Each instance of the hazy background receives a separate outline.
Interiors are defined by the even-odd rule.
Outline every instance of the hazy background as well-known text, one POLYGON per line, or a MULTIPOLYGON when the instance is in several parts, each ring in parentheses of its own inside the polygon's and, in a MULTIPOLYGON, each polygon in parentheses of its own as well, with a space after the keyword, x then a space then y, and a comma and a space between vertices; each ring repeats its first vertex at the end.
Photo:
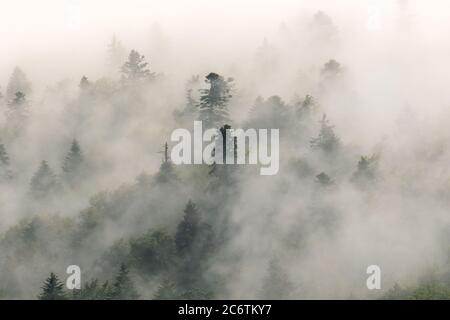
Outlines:
MULTIPOLYGON (((278 258, 293 286, 293 298, 322 298, 379 297, 365 288, 365 268, 371 264, 381 265, 383 273, 383 290, 389 290, 397 281, 406 286, 416 284, 421 275, 431 269, 448 272, 448 245, 450 172, 447 168, 450 158, 449 102, 450 8, 448 1, 331 1, 243 0, 213 1, 152 1, 136 0, 118 1, 2 0, 0 14, 0 87, 3 94, 15 65, 20 67, 32 83, 31 121, 25 138, 6 144, 17 178, 12 184, 1 187, 0 211, 3 239, 8 239, 21 219, 52 214, 65 218, 76 218, 81 210, 92 207, 88 199, 98 192, 105 190, 119 193, 111 196, 111 212, 124 215, 106 224, 75 256, 95 275, 101 273, 93 266, 115 241, 142 233, 146 228, 164 226, 173 230, 189 197, 197 202, 206 218, 213 212, 211 203, 224 203, 222 213, 232 221, 228 240, 208 264, 208 275, 225 277, 217 298, 257 298, 270 261, 278 258), (204 86, 203 79, 210 71, 235 79, 235 89, 229 107, 234 123, 239 126, 251 120, 250 111, 257 97, 280 96, 291 111, 309 93, 317 100, 318 110, 306 125, 289 124, 281 137, 280 174, 266 179, 248 172, 241 176, 233 202, 222 195, 210 198, 202 192, 208 183, 206 172, 184 172, 179 186, 157 186, 134 202, 121 197, 121 191, 133 193, 135 180, 140 173, 156 174, 161 164, 161 149, 172 129, 180 125, 174 120, 173 111, 185 107, 186 82, 194 75, 201 77, 197 88, 204 86), (140 100, 131 95, 119 95, 116 100, 79 100, 79 81, 84 74, 92 83, 106 79, 118 82, 120 75, 107 69, 107 46, 114 34, 127 50, 135 49, 145 56, 151 70, 162 79, 141 92, 140 100), (57 173, 73 138, 77 138, 94 172, 83 184, 59 198, 36 205, 27 198, 30 179, 44 158, 57 173), (342 145, 342 154, 327 158, 312 151, 308 141, 319 133, 319 121, 323 113, 327 114, 342 145), (369 188, 361 188, 350 181, 361 155, 379 155, 377 182, 369 188), (320 72, 331 58, 337 60, 343 69, 338 78, 329 80, 320 72), (336 186, 324 193, 315 179, 320 172, 328 172, 336 186), (332 26, 319 27, 313 18, 320 10, 332 19, 332 26), (88 118, 79 126, 72 112, 86 107, 88 118)), ((3 254, 0 261, 14 270, 18 282, 7 286, 17 288, 16 297, 34 297, 52 262, 62 276, 68 261, 64 242, 51 246, 60 235, 47 239, 46 232, 41 233, 51 250, 36 258, 11 259, 17 254, 3 254), (40 273, 21 280, 20 275, 37 267, 40 273)), ((161 279, 159 274, 154 278, 138 281, 142 296, 150 299, 161 279)), ((11 242, 3 241, 4 248, 21 251, 11 242)))

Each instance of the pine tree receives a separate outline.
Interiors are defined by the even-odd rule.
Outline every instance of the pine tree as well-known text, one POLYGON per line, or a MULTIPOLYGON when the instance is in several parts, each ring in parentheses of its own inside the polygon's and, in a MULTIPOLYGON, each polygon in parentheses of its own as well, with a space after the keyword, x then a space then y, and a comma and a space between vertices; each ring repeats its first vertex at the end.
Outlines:
POLYGON ((309 118, 312 114, 316 105, 314 98, 310 95, 306 95, 305 99, 301 101, 298 105, 297 110, 296 110, 298 118, 301 120, 305 120, 309 118))
POLYGON ((112 289, 107 280, 101 286, 96 278, 86 283, 82 289, 76 290, 73 291, 73 299, 78 300, 106 300, 111 299, 112 293, 112 289))
POLYGON ((370 157, 366 156, 361 156, 357 166, 357 171, 353 175, 351 181, 363 187, 367 186, 368 184, 373 183, 376 179, 376 175, 378 160, 378 158, 375 154, 370 157))
POLYGON ((286 274, 278 261, 274 259, 272 259, 269 264, 267 275, 263 282, 261 294, 261 299, 287 299, 291 298, 294 288, 292 284, 289 280, 288 275, 286 274))
POLYGON ((199 80, 199 76, 192 76, 190 80, 187 82, 186 89, 186 103, 183 110, 175 110, 174 115, 175 119, 180 126, 188 125, 192 125, 192 122, 198 117, 197 112, 198 114, 198 103, 193 93, 195 88, 198 84, 199 80))
POLYGON ((8 101, 10 101, 14 99, 16 95, 17 92, 20 92, 27 96, 31 95, 32 91, 31 84, 27 78, 25 74, 19 67, 15 67, 9 81, 6 92, 6 97, 8 101))
POLYGON ((134 82, 139 81, 148 80, 154 77, 154 74, 150 72, 148 68, 148 64, 145 60, 145 57, 135 50, 131 50, 130 55, 129 53, 128 60, 122 65, 121 71, 126 81, 134 82))
POLYGON ((31 195, 38 199, 44 198, 48 196, 52 193, 57 191, 58 187, 58 183, 57 182, 56 177, 46 161, 42 161, 40 166, 37 172, 33 176, 31 180, 31 195))
POLYGON ((83 75, 80 81, 79 86, 80 90, 85 91, 89 88, 91 87, 91 83, 85 75, 83 75))
POLYGON ((168 146, 167 141, 164 145, 164 151, 163 151, 159 153, 163 153, 163 160, 159 171, 156 176, 156 179, 157 183, 166 183, 173 182, 177 180, 177 177, 174 166, 170 160, 168 153, 168 146))
POLYGON ((48 278, 46 280, 43 285, 41 294, 37 297, 41 300, 62 300, 66 299, 66 297, 63 289, 64 285, 60 281, 56 275, 52 272, 48 278))
POLYGON ((197 287, 201 287, 205 285, 204 280, 204 268, 207 263, 208 255, 212 249, 213 236, 211 226, 202 221, 194 203, 190 200, 185 207, 183 220, 178 225, 175 237, 175 241, 177 252, 181 260, 177 276, 180 287, 184 290, 190 290, 197 287))
POLYGON ((129 270, 123 263, 113 285, 112 298, 116 300, 134 300, 140 298, 129 275, 129 270))
POLYGON ((200 230, 200 217, 195 205, 190 199, 184 210, 184 215, 183 219, 178 226, 175 239, 176 246, 178 254, 184 256, 192 251, 196 238, 200 230))
POLYGON ((26 127, 29 115, 29 105, 27 100, 25 94, 19 91, 15 93, 15 96, 13 100, 9 102, 8 107, 6 111, 6 120, 7 118, 6 127, 6 133, 9 138, 15 138, 19 136, 23 131, 26 127))
POLYGON ((334 126, 329 125, 329 121, 324 113, 320 123, 321 126, 319 136, 315 138, 310 141, 311 147, 320 149, 327 153, 335 152, 338 148, 340 143, 339 138, 335 135, 334 130, 334 126))
POLYGON ((233 79, 229 78, 226 80, 221 76, 215 73, 211 73, 206 76, 205 82, 209 84, 209 88, 205 89, 200 89, 200 100, 199 104, 200 114, 199 119, 203 121, 205 128, 217 128, 225 124, 228 120, 228 115, 227 104, 232 96, 231 92, 233 79))
POLYGON ((83 155, 77 140, 74 139, 70 148, 69 152, 64 160, 62 168, 65 178, 70 182, 74 182, 79 175, 82 168, 83 160, 83 155))
POLYGON ((153 298, 155 300, 167 300, 180 299, 180 294, 176 285, 169 279, 164 279, 163 281, 158 288, 153 298))
POLYGON ((108 70, 111 75, 112 76, 116 76, 119 71, 120 71, 120 67, 124 60, 126 56, 126 50, 121 41, 117 39, 116 35, 113 35, 107 49, 107 64, 108 70))
POLYGON ((12 172, 11 172, 9 167, 10 163, 10 160, 4 144, 0 143, 0 182, 8 180, 12 178, 12 172))

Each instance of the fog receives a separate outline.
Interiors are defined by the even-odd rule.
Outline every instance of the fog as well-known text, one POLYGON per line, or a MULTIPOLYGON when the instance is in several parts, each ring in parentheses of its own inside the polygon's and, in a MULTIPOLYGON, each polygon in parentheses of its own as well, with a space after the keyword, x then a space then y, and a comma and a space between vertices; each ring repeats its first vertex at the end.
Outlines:
POLYGON ((65 297, 93 299, 175 298, 190 299, 253 299, 257 298, 316 299, 443 298, 449 298, 449 178, 449 84, 450 25, 448 1, 296 1, 292 0, 226 1, 141 0, 115 1, 3 0, 0 15, 0 142, 10 159, 6 161, 0 148, 0 299, 42 298, 41 286, 52 271, 65 283, 67 265, 80 265, 82 272, 82 288, 77 294, 65 289, 65 297), (212 95, 211 73, 217 74, 220 85, 230 89, 230 97, 221 96, 220 106, 228 110, 229 116, 214 124, 216 129, 228 123, 235 128, 272 128, 280 130, 280 171, 274 176, 259 176, 259 165, 174 165, 170 160, 171 132, 177 128, 192 129, 212 95), (381 268, 381 289, 368 290, 366 268, 372 264, 381 268), (123 263, 128 269, 133 289, 122 289, 117 273, 123 263), (83 287, 94 279, 111 282, 110 291, 83 287), (134 49, 147 65, 126 69, 134 49), (432 287, 430 296, 420 295, 422 286, 432 287), (167 141, 169 158, 164 159, 164 145, 167 141))

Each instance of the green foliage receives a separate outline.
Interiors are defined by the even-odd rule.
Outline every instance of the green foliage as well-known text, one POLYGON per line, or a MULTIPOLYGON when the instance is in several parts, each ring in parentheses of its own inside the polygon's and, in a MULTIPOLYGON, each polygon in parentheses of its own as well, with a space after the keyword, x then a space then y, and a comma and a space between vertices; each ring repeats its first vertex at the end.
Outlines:
POLYGON ((46 279, 42 288, 42 291, 38 298, 41 300, 62 300, 66 299, 66 295, 63 289, 64 285, 53 272, 52 272, 48 278, 46 279))
POLYGON ((113 286, 111 298, 115 300, 134 300, 140 298, 129 275, 129 270, 123 263, 120 268, 119 272, 115 279, 113 286))
POLYGON ((83 288, 78 290, 74 289, 72 299, 77 300, 109 300, 114 296, 113 289, 107 280, 101 286, 96 278, 88 282, 87 282, 83 288))
POLYGON ((143 271, 147 274, 155 274, 155 273, 167 270, 173 266, 175 257, 175 248, 173 238, 168 235, 164 230, 150 230, 145 234, 138 238, 132 239, 130 242, 130 258, 133 265, 138 269, 143 271))
POLYGON ((199 107, 200 113, 199 120, 203 120, 204 128, 217 128, 224 124, 228 121, 228 114, 227 105, 232 96, 231 92, 233 79, 231 78, 225 79, 221 76, 215 73, 209 73, 206 77, 205 82, 209 84, 209 88, 205 89, 200 89, 200 98, 199 107))

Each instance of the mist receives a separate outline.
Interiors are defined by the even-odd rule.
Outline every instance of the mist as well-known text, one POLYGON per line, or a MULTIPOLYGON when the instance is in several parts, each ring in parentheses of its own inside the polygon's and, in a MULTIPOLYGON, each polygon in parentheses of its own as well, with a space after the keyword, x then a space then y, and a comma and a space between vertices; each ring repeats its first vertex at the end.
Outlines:
POLYGON ((0 137, 0 299, 29 299, 54 297, 82 299, 417 299, 450 298, 449 232, 450 148, 448 70, 450 23, 447 1, 295 1, 184 1, 180 0, 76 1, 5 1, 0 14, 0 137), (171 134, 177 128, 192 130, 197 119, 216 128, 279 129, 279 172, 272 176, 260 176, 260 165, 176 165, 170 160, 171 134), (59 291, 42 285, 51 272, 64 284, 68 265, 79 265, 82 271, 81 289, 59 291), (368 290, 366 269, 373 264, 381 268, 381 289, 368 290), (427 297, 420 289, 431 288, 427 297))

